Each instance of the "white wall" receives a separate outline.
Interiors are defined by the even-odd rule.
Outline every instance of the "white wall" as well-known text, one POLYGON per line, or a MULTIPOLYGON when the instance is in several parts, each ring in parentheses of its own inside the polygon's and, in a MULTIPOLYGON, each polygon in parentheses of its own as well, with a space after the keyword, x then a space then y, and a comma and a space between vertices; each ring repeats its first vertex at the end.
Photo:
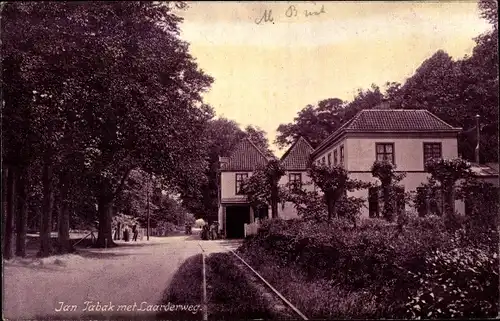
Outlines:
POLYGON ((252 176, 252 172, 246 172, 242 171, 244 172, 221 172, 221 197, 222 199, 229 198, 233 198, 244 199, 247 197, 244 195, 236 195, 236 174, 244 173, 248 173, 248 178, 252 176))
MULTIPOLYGON (((313 191, 314 187, 311 180, 306 171, 287 171, 283 177, 280 180, 279 184, 284 187, 289 181, 289 173, 301 173, 302 179, 303 189, 309 191, 313 191)), ((297 210, 295 208, 294 204, 290 202, 286 202, 284 206, 280 203, 278 206, 278 215, 280 218, 287 219, 298 218, 297 210)), ((271 213, 268 214, 271 215, 271 213)))
POLYGON ((424 171, 423 142, 432 142, 441 143, 442 147, 442 158, 454 158, 458 157, 458 146, 456 138, 442 138, 438 137, 426 138, 417 138, 407 137, 399 138, 394 136, 385 138, 368 138, 348 137, 346 144, 349 152, 346 156, 347 168, 348 171, 369 171, 376 158, 376 154, 375 143, 394 143, 395 161, 398 170, 403 171, 424 171))
MULTIPOLYGON (((454 158, 458 157, 458 149, 457 138, 444 138, 437 134, 435 136, 423 137, 407 136, 392 134, 388 134, 385 136, 378 134, 377 137, 369 137, 367 133, 367 137, 348 137, 338 142, 320 154, 315 159, 316 162, 321 161, 323 156, 327 160, 328 153, 332 153, 332 165, 333 163, 333 150, 339 150, 340 145, 344 144, 344 150, 345 166, 348 171, 351 178, 374 183, 379 181, 371 175, 371 168, 376 158, 376 143, 394 143, 394 149, 395 161, 398 171, 406 171, 406 177, 400 182, 405 188, 405 192, 414 191, 422 183, 427 182, 427 178, 431 176, 424 171, 424 161, 423 146, 424 142, 434 143, 441 143, 442 153, 442 158, 454 158)), ((365 189, 347 193, 350 196, 365 198, 365 207, 362 208, 362 217, 368 217, 369 213, 368 206, 368 189, 365 189)), ((464 207, 462 201, 457 201, 456 206, 457 211, 464 213, 464 207)), ((414 209, 407 205, 406 210, 410 211, 414 209)))
POLYGON ((346 140, 344 137, 343 139, 337 142, 333 145, 329 147, 324 151, 316 156, 314 160, 318 163, 318 162, 322 161, 322 158, 325 157, 325 164, 328 165, 328 154, 331 154, 331 161, 332 167, 334 164, 334 152, 336 149, 337 153, 338 164, 341 164, 340 151, 340 146, 344 145, 344 162, 343 164, 344 166, 347 160, 347 147, 346 140))
MULTIPOLYGON (((419 187, 421 183, 425 183, 430 175, 430 174, 423 172, 419 173, 407 173, 406 176, 399 184, 403 185, 405 189, 405 192, 416 191, 417 187, 419 187)), ((368 189, 363 189, 355 191, 348 192, 348 196, 359 197, 365 199, 365 206, 361 210, 361 216, 365 218, 369 217, 368 200, 368 189)), ((349 178, 361 180, 366 182, 377 183, 380 185, 380 182, 369 173, 350 173, 349 178)), ((464 214, 466 210, 462 201, 456 201, 455 206, 457 212, 464 214)), ((406 204, 405 211, 412 212, 416 210, 410 204, 406 204)))

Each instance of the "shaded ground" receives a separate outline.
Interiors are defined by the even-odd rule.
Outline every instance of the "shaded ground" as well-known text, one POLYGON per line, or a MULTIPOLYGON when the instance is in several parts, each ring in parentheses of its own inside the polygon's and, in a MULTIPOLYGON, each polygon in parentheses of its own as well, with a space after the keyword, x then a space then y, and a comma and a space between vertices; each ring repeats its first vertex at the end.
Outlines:
MULTIPOLYGON (((125 320, 164 319, 202 319, 202 290, 201 245, 207 255, 237 248, 241 242, 232 240, 202 241, 192 236, 181 235, 168 237, 151 237, 149 241, 128 242, 118 241, 119 247, 107 249, 78 248, 76 253, 54 256, 42 259, 31 257, 4 261, 4 285, 3 318, 8 319, 121 319, 125 320)), ((212 278, 213 282, 233 282, 223 275, 221 281, 212 278)), ((227 269, 219 266, 215 268, 219 271, 227 269)))
POLYGON ((202 320, 202 307, 203 297, 202 286, 203 282, 202 269, 202 255, 198 254, 187 259, 178 270, 173 277, 169 287, 164 291, 161 302, 167 311, 161 311, 157 313, 157 318, 162 319, 191 320, 195 319, 202 320))
POLYGON ((69 319, 86 318, 101 319, 105 318, 148 319, 157 313, 153 311, 140 311, 142 303, 144 310, 149 305, 155 305, 161 302, 164 290, 169 286, 172 278, 180 266, 189 258, 201 252, 197 241, 185 241, 185 236, 161 237, 151 237, 151 241, 130 242, 116 248, 108 249, 80 249, 78 255, 72 254, 41 259, 15 259, 4 262, 4 289, 3 318, 8 319, 69 319), (86 301, 98 302, 102 305, 110 303, 115 306, 113 311, 85 311, 86 301), (117 311, 119 305, 125 306, 137 305, 132 311, 117 311), (72 307, 77 306, 73 311, 56 311, 61 307, 61 303, 72 307))
POLYGON ((268 304, 260 292, 249 283, 243 271, 234 265, 234 258, 232 254, 226 253, 217 253, 209 256, 206 261, 207 273, 207 282, 209 286, 207 289, 208 309, 208 315, 209 319, 213 320, 258 319, 269 319, 273 317, 272 313, 268 308, 268 304))

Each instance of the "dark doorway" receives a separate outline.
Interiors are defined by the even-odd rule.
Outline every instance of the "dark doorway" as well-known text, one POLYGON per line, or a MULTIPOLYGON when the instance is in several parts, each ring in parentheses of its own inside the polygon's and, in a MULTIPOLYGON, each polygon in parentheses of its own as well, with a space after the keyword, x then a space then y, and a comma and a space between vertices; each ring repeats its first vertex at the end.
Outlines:
POLYGON ((226 209, 226 238, 244 238, 244 223, 250 223, 250 206, 228 206, 226 209))

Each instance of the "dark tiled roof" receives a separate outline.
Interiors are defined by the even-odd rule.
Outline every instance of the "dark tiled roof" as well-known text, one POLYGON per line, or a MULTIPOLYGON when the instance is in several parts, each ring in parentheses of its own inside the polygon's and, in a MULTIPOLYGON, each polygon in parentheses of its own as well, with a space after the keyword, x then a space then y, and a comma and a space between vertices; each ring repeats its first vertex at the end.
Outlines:
POLYGON ((310 156, 314 150, 310 144, 302 137, 299 137, 285 153, 281 159, 282 163, 286 170, 306 170, 310 156))
POLYGON ((353 121, 348 127, 349 130, 374 131, 445 131, 454 130, 455 128, 443 121, 433 114, 426 110, 413 110, 391 109, 371 109, 369 110, 362 110, 355 116, 353 121))
POLYGON ((252 171, 259 167, 267 164, 269 160, 261 150, 253 143, 248 138, 244 138, 236 147, 230 157, 225 158, 221 158, 221 170, 232 171, 252 171))
POLYGON ((462 129, 453 127, 442 120, 427 110, 391 109, 370 109, 361 111, 332 134, 319 145, 314 152, 315 154, 337 139, 341 135, 346 132, 371 133, 387 133, 420 132, 453 132, 457 133, 462 129))

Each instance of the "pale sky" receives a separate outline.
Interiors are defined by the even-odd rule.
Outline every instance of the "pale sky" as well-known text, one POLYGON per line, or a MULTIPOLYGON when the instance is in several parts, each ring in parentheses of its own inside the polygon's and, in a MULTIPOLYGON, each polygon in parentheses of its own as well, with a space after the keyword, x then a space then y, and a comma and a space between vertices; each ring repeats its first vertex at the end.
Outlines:
MULTIPOLYGON (((270 143, 274 141, 278 124, 292 122, 297 113, 308 104, 314 104, 323 99, 336 97, 345 100, 351 100, 358 88, 369 88, 372 82, 382 87, 387 81, 402 82, 414 73, 420 64, 438 50, 443 49, 456 59, 471 53, 474 46, 473 38, 490 28, 487 22, 480 18, 476 1, 390 2, 361 2, 340 1, 330 2, 189 2, 189 8, 180 14, 185 19, 181 27, 181 37, 190 43, 190 51, 204 71, 216 79, 209 92, 204 95, 205 102, 214 107, 217 115, 234 120, 243 127, 250 124, 261 128, 267 132, 270 143), (272 10, 273 22, 256 23, 262 16, 265 10, 272 10), (287 10, 291 4, 295 6, 297 16, 287 17, 287 10), (324 5, 322 14, 305 17, 305 11, 320 11, 324 5)), ((271 145, 276 155, 280 156, 285 151, 271 145)))

